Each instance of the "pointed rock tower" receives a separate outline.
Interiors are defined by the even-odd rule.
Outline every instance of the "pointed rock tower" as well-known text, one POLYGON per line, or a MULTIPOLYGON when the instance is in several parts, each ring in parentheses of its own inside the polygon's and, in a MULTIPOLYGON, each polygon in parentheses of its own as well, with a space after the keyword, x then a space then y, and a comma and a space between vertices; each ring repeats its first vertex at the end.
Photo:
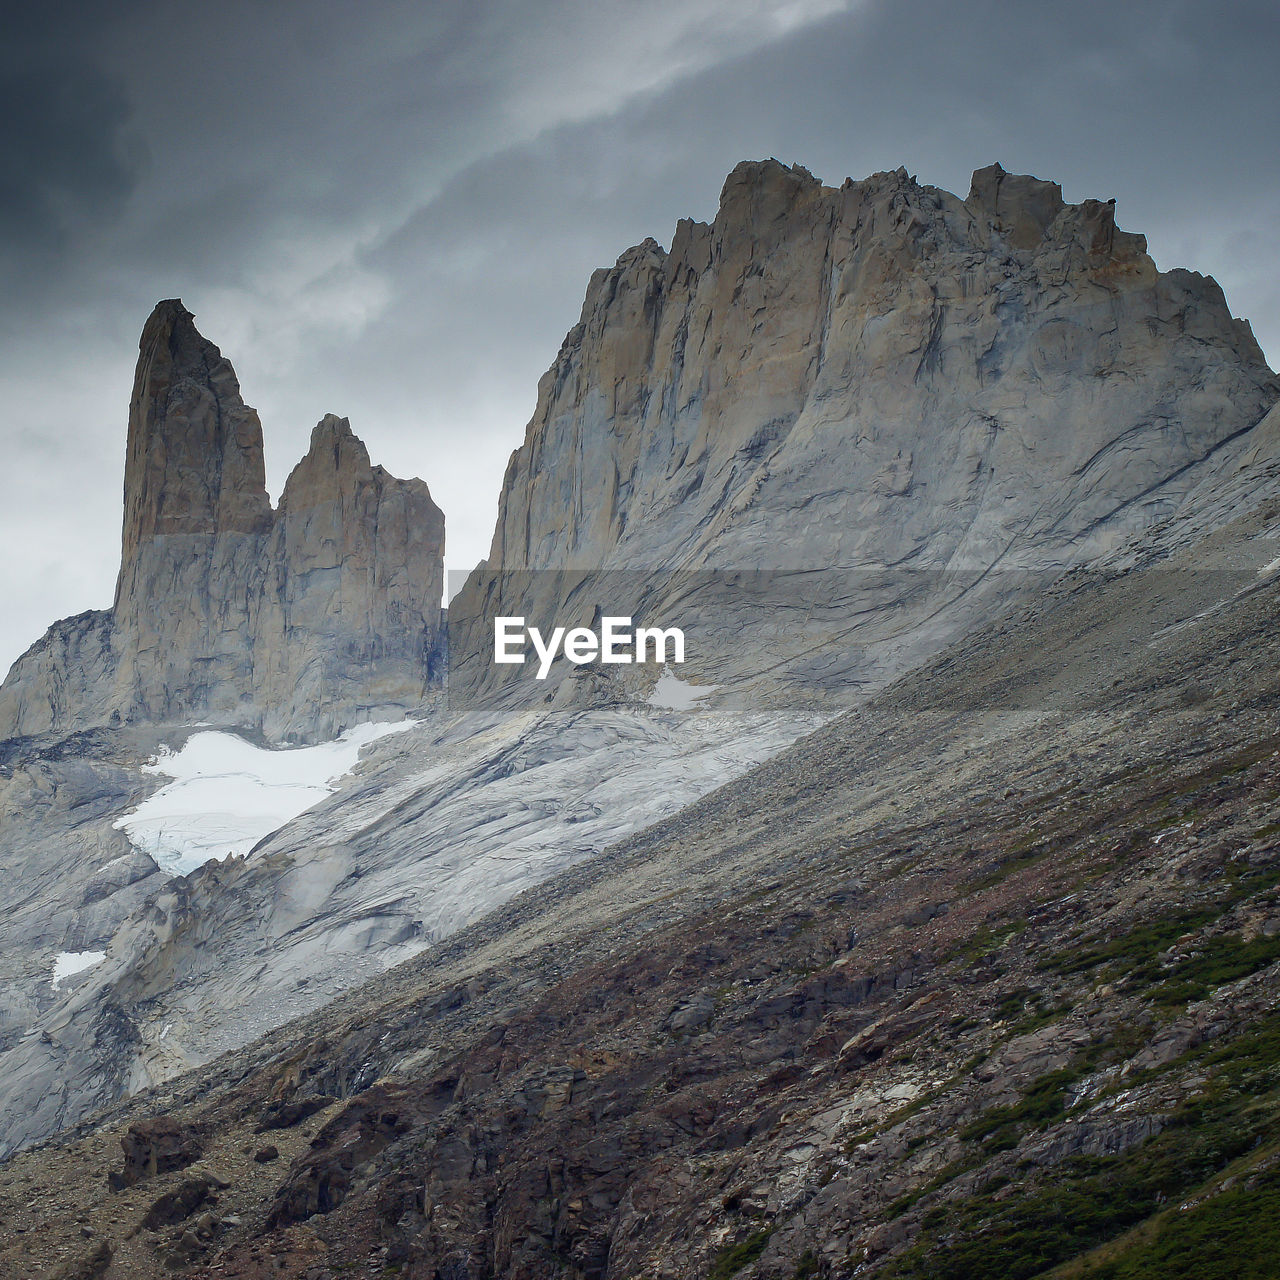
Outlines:
POLYGON ((125 472, 122 558, 113 609, 60 622, 16 663, 0 691, 0 737, 56 732, 109 722, 210 723, 258 727, 272 738, 323 738, 361 720, 401 713, 422 701, 442 667, 441 609, 445 520, 422 480, 399 480, 374 465, 347 421, 328 414, 314 430, 310 451, 289 477, 277 514, 266 491, 261 426, 256 412, 244 403, 232 366, 199 331, 180 300, 159 303, 144 328, 131 403, 125 472))
POLYGON ((215 345, 198 334, 191 314, 175 299, 158 304, 143 331, 130 410, 125 472, 122 557, 113 610, 119 681, 118 708, 127 717, 161 722, 189 718, 237 720, 241 705, 254 699, 255 626, 265 571, 264 550, 274 522, 265 483, 262 432, 256 412, 244 404, 234 371, 215 345))
MULTIPOLYGON (((287 479, 275 519, 267 563, 273 576, 264 595, 270 610, 259 629, 259 667, 264 703, 275 710, 292 706, 297 724, 315 723, 333 689, 358 690, 368 710, 418 703, 430 684, 443 674, 441 604, 443 585, 444 518, 423 480, 399 480, 372 462, 346 419, 327 414, 313 430, 309 450, 287 479)), ((295 727, 268 716, 268 728, 282 733, 295 727)), ((332 731, 351 721, 346 714, 326 726, 332 731)))

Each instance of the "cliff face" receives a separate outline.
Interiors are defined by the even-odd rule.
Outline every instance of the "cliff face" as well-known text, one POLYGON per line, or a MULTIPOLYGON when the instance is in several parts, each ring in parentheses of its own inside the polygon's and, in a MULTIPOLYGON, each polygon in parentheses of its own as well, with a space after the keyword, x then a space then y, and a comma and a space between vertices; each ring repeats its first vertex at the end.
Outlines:
MULTIPOLYGON (((539 703, 441 707, 379 747, 335 796, 272 833, 248 859, 211 863, 172 885, 144 861, 123 862, 111 821, 153 781, 138 771, 168 727, 86 735, 83 743, 23 741, 0 748, 0 863, 10 865, 23 907, 0 929, 0 956, 21 955, 21 981, 0 972, 0 1153, 51 1134, 120 1096, 247 1042, 380 970, 439 943, 524 890, 579 863, 600 896, 570 901, 569 881, 545 889, 546 915, 526 896, 478 935, 515 1004, 534 1001, 596 945, 668 925, 682 947, 689 912, 707 912, 708 942, 721 908, 764 913, 746 970, 679 994, 670 960, 634 1050, 724 1007, 725 990, 767 1003, 770 1021, 724 1024, 733 1062, 758 1044, 779 1008, 812 1008, 807 992, 760 989, 782 943, 776 908, 759 897, 795 875, 796 910, 813 911, 878 848, 904 864, 885 865, 890 908, 871 928, 902 944, 876 971, 892 973, 925 949, 914 932, 942 891, 929 868, 909 909, 899 892, 922 840, 956 819, 959 899, 1005 855, 1025 867, 1029 819, 983 834, 1020 785, 1043 791, 1048 852, 1042 864, 1078 876, 1058 858, 1062 798, 1155 778, 1148 765, 1211 732, 1219 749, 1237 752, 1248 709, 1259 746, 1276 733, 1266 684, 1271 616, 1226 626, 1250 601, 1271 610, 1280 507, 1277 383, 1212 282, 1182 271, 1161 275, 1107 204, 1064 205, 1055 185, 984 169, 967 201, 885 174, 836 192, 776 163, 732 175, 713 225, 681 224, 670 253, 649 242, 595 276, 584 312, 543 387, 525 446, 513 458, 493 550, 498 573, 478 572, 461 602, 563 624, 589 619, 594 589, 572 566, 605 570, 664 623, 707 622, 727 641, 703 704, 616 696, 641 691, 652 669, 536 687, 539 703), (681 811, 866 693, 854 714, 794 758, 707 802, 704 841, 681 811), (58 950, 109 954, 70 988, 50 993, 47 974, 58 950), (546 955, 537 984, 506 969, 525 947, 546 955), (719 571, 729 565, 797 566, 788 582, 719 571), (1060 569, 1101 556, 1100 584, 1060 569), (915 664, 924 669, 878 692, 869 686, 915 664)), ((178 361, 196 387, 137 417, 143 438, 131 484, 188 491, 184 506, 133 502, 119 611, 58 624, 4 688, 28 715, 70 723, 77 706, 265 724, 275 734, 316 725, 318 703, 357 716, 387 695, 377 683, 429 679, 439 518, 418 483, 398 483, 376 469, 341 419, 324 419, 275 512, 259 524, 257 434, 211 353, 178 361), (165 439, 202 404, 204 468, 165 439), (183 652, 160 654, 166 626, 187 628, 183 652), (235 473, 238 506, 223 510, 224 477, 235 473)), ((364 991, 351 998, 359 1033, 343 1048, 317 1041, 313 1087, 328 1096, 437 1060, 427 1037, 442 1012, 416 986, 408 1039, 384 1041, 364 991)), ((433 1268, 476 1246, 503 1213, 543 1223, 542 1173, 505 1187, 500 1210, 464 1175, 457 1194, 483 1210, 474 1241, 448 1227, 430 1244, 433 1268)), ((858 1028, 818 1031, 811 1019, 742 1086, 752 1098, 778 1091, 772 1072, 806 1052, 810 1036, 837 1050, 858 1028)), ((969 919, 1027 918, 1072 883, 1012 903, 983 899, 969 919)), ((492 632, 462 654, 461 690, 486 687, 492 632)), ((612 1233, 625 1275, 641 1267, 589 1187, 593 1239, 612 1233)), ((602 987, 593 972, 563 990, 567 1026, 602 987)), ((546 1096, 542 1082, 494 1092, 492 1116, 546 1096)), ((739 1177, 727 1165, 709 1203, 716 1235, 739 1177)), ((1157 795, 1115 802, 1175 834, 1157 795)), ((672 1274, 706 1274, 710 1238, 667 1265, 672 1274)), ((1132 900, 1080 899, 1079 911, 1124 922, 1132 900)), ((506 994, 486 1009, 482 1034, 510 1021, 506 994)), ((450 955, 446 944, 421 961, 434 983, 450 955)), ((689 636, 693 662, 708 666, 706 634, 689 636)), ((489 1072, 464 1066, 461 1099, 489 1072)))
POLYGON ((215 346, 200 335, 179 301, 161 302, 144 327, 130 410, 124 486, 125 504, 121 565, 113 611, 118 670, 111 706, 124 718, 157 721, 236 718, 254 693, 255 615, 262 592, 266 543, 273 521, 266 488, 261 427, 256 413, 244 404, 232 367, 215 346))
POLYGON ((1280 391, 1245 323, 1233 319, 1214 280, 1186 271, 1158 272, 1141 237, 1116 228, 1113 203, 1064 204, 1058 185, 989 168, 976 172, 968 199, 918 184, 902 170, 828 189, 806 172, 773 162, 741 164, 728 178, 712 225, 681 221, 667 253, 650 239, 592 277, 581 316, 544 380, 526 438, 509 465, 489 563, 504 569, 666 564, 674 553, 739 567, 897 562, 985 567, 996 553, 1040 556, 1083 538, 1101 545, 1143 517, 1146 491, 1263 415, 1280 391))
MULTIPOLYGON (((823 633, 852 628, 862 657, 841 679, 875 680, 899 670, 912 600, 931 629, 917 655, 937 646, 951 601, 984 577, 985 609, 1000 605, 1018 571, 1054 571, 1103 553, 1134 532, 1173 512, 1204 470, 1222 465, 1280 392, 1246 323, 1233 319, 1215 281, 1188 271, 1158 272, 1141 237, 1116 227, 1113 202, 1064 203, 1058 185, 989 168, 976 172, 967 199, 918 184, 901 169, 829 189, 804 170, 772 162, 741 164, 728 178, 713 223, 679 222, 668 252, 650 239, 592 277, 579 321, 541 383, 534 417, 508 468, 490 556, 452 614, 508 612, 510 590, 492 576, 522 570, 808 569, 826 572, 822 595, 844 602, 823 633)), ((460 635, 450 669, 466 679, 470 643, 460 635)))
POLYGON ((125 477, 125 505, 121 574, 116 597, 117 612, 133 603, 131 592, 140 576, 134 570, 148 543, 164 537, 240 534, 253 537, 268 532, 273 517, 266 488, 261 426, 256 411, 244 404, 233 368, 216 347, 200 335, 179 300, 160 302, 144 327, 130 408, 125 477))
POLYGON ((347 422, 329 415, 316 427, 310 451, 289 478, 278 512, 272 511, 265 484, 261 427, 256 412, 244 404, 232 366, 198 331, 179 301, 159 303, 143 331, 129 419, 121 567, 113 610, 60 623, 16 664, 0 692, 0 738, 72 729, 110 721, 181 722, 195 720, 260 727, 271 737, 324 735, 375 714, 400 712, 422 700, 439 665, 444 519, 421 480, 401 481, 374 467, 347 422))
POLYGON ((308 453, 288 477, 277 512, 267 558, 271 576, 264 598, 270 612, 261 622, 258 664, 267 707, 326 708, 334 690, 358 690, 362 706, 371 709, 415 704, 443 672, 441 602, 443 590, 444 517, 423 480, 398 480, 371 461, 348 421, 328 414, 314 429, 308 453))

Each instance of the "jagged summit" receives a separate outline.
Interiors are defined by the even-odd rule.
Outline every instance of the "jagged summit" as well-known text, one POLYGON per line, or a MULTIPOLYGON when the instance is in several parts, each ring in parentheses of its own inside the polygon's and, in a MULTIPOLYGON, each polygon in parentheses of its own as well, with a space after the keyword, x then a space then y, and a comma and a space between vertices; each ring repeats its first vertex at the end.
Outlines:
MULTIPOLYGON (((905 167, 877 172, 859 181, 847 177, 838 188, 827 186, 802 165, 789 165, 775 159, 740 162, 729 174, 722 187, 717 214, 710 225, 683 218, 678 222, 670 253, 679 258, 678 244, 712 225, 723 235, 763 230, 769 223, 793 216, 797 203, 853 191, 862 197, 874 191, 939 193, 937 188, 923 187, 905 167)), ((1108 224, 1107 210, 1114 214, 1116 201, 1090 199, 1072 206, 1063 199, 1061 184, 1028 175, 1009 173, 997 162, 973 171, 969 193, 962 203, 977 225, 994 230, 1013 250, 1032 250, 1053 233, 1054 224, 1064 212, 1100 228, 1108 224)), ((658 241, 650 237, 620 254, 615 267, 634 265, 650 255, 668 256, 658 241)), ((1121 232, 1122 244, 1132 253, 1146 253, 1146 239, 1140 234, 1121 232)), ((1108 232, 1089 242, 1094 251, 1104 252, 1113 247, 1108 232)))
MULTIPOLYGON (((977 216, 985 217, 997 232, 1007 237, 1013 248, 1032 249, 1043 239, 1056 219, 1066 208, 1060 184, 1026 175, 1008 174, 998 162, 974 171, 965 205, 977 216)), ((1141 250, 1145 252, 1145 240, 1139 237, 1141 250)))
POLYGON ((143 330, 130 410, 124 486, 125 500, 122 559, 127 566, 146 539, 170 534, 265 533, 271 524, 271 508, 266 487, 261 426, 256 411, 244 404, 234 370, 216 346, 197 331, 193 316, 177 298, 158 303, 143 330))
MULTIPOLYGON (((1012 573, 1056 572, 1100 555, 1178 509, 1199 481, 1230 462, 1280 392, 1247 323, 1233 318, 1217 282, 1190 271, 1158 271, 1141 236, 1116 227, 1114 201, 1065 202, 1059 184, 989 166, 975 172, 967 198, 922 184, 902 168, 829 188, 802 167, 766 160, 741 163, 729 175, 712 222, 679 221, 668 252, 648 239, 591 276, 580 317, 541 384, 535 413, 508 467, 490 555, 450 616, 522 612, 484 581, 485 576, 523 570, 827 569, 862 575, 839 625, 858 615, 845 683, 882 680, 942 641, 955 591, 942 574, 978 576, 977 616, 1006 599, 1012 573), (939 574, 935 583, 884 583, 868 598, 866 573, 910 570, 939 574), (931 624, 923 633, 901 612, 909 594, 931 624)), ((454 644, 456 680, 475 644, 454 644)))
MULTIPOLYGON (((1234 716, 1254 697, 1270 616, 1232 622, 1243 665, 1210 632, 1275 581, 1274 523, 1280 486, 1275 377, 1214 283, 1185 270, 1160 273, 1105 200, 1067 204, 1052 183, 981 169, 964 200, 895 170, 835 188, 771 160, 735 169, 713 222, 680 222, 667 252, 650 239, 594 275, 507 474, 490 561, 449 610, 464 625, 494 611, 561 626, 594 621, 590 569, 625 569, 613 581, 664 594, 604 599, 609 612, 688 629, 695 708, 655 698, 653 668, 588 669, 525 700, 492 685, 492 627, 450 658, 450 699, 325 802, 266 837, 248 859, 206 865, 173 887, 109 825, 149 782, 91 742, 8 744, 0 786, 0 854, 26 895, 7 931, 22 981, 0 981, 0 1151, 46 1136, 127 1092, 225 1052, 490 913, 506 899, 578 862, 599 861, 600 889, 577 901, 550 887, 545 931, 522 901, 485 937, 536 949, 553 978, 566 954, 630 944, 611 924, 638 902, 655 926, 684 928, 668 911, 707 911, 701 858, 764 924, 758 973, 716 975, 693 1006, 663 985, 637 1026, 637 1049, 706 1027, 730 986, 742 997, 726 1046, 734 1062, 775 1023, 776 886, 794 875, 803 912, 859 896, 857 860, 876 848, 908 858, 946 824, 956 841, 957 902, 1008 853, 1015 867, 1063 870, 1062 903, 1079 871, 1057 864, 1059 817, 1048 817, 1053 856, 1027 866, 1023 816, 979 839, 960 805, 985 822, 1009 796, 1011 760, 1054 805, 1097 790, 1085 777, 1151 780, 1150 763, 1210 730, 1225 751, 1239 751, 1234 716), (850 704, 848 717, 733 800, 724 785, 850 704), (799 593, 751 598, 751 575, 706 570, 797 567, 799 593), (55 954, 110 953, 65 994, 48 991, 55 954), (700 850, 680 806, 715 789, 700 850), (602 849, 642 827, 649 830, 614 863, 602 849), (1102 586, 1063 569, 1103 563, 1102 586), (639 881, 632 851, 660 851, 639 881)), ((339 417, 320 422, 265 531, 162 532, 149 514, 127 582, 138 624, 126 633, 105 613, 59 623, 3 689, 0 711, 84 724, 86 705, 138 715, 213 707, 196 718, 263 725, 275 736, 405 695, 431 676, 429 605, 438 609, 439 519, 423 485, 387 478, 339 417)), ((485 1037, 545 988, 509 972, 501 950, 408 1001, 414 1024, 405 1038, 360 994, 350 1042, 316 1042, 314 1076, 277 1057, 291 1089, 352 1093, 382 1074, 419 1071, 427 1123, 456 1081, 485 1090, 492 1063, 441 1076, 435 1030, 483 994, 470 980, 489 964, 500 983, 479 1027, 485 1037)), ((238 445, 207 415, 240 413, 212 353, 179 362, 192 384, 169 395, 167 344, 192 342, 172 305, 159 319, 149 432, 205 433, 214 463, 182 472, 207 521, 238 445)), ((837 1054, 861 1021, 828 1039, 819 1011, 764 1057, 742 1096, 770 1099, 812 1045, 837 1054)), ((882 923, 902 957, 850 971, 866 975, 916 969, 924 897, 882 923)), ((499 1121, 546 1097, 542 1065, 489 1096, 499 1121)), ((330 1174, 311 1158, 270 1181, 298 1205, 330 1174)), ((543 1224, 541 1173, 504 1201, 543 1224)), ((456 1203, 483 1207, 477 1241, 493 1235, 494 1208, 473 1183, 456 1203)), ((709 1203, 716 1232, 739 1173, 726 1167, 709 1203)), ((565 988, 569 1028, 596 982, 565 988)), ((772 1186, 802 1137, 797 1130, 762 1177, 772 1186)), ((448 1225, 441 1266, 472 1246, 448 1225)), ((706 1254, 674 1260, 672 1274, 706 1274, 706 1254)), ((897 913, 903 874, 885 864, 887 891, 897 913)), ((1134 898, 1087 904, 1130 919, 1134 898)), ((1128 812, 1165 812, 1153 794, 1128 812)), ((806 985, 816 958, 793 956, 806 985)), ((742 1141, 731 1102, 726 1142, 742 1141)), ((432 1179, 460 1147, 421 1171, 432 1179)), ((784 1007, 810 1008, 807 987, 784 1007)), ((654 972, 680 975, 676 954, 654 972)))
POLYGON ((367 449, 353 431, 349 419, 327 412, 312 430, 307 457, 312 458, 327 450, 333 450, 335 467, 341 467, 341 453, 345 446, 350 445, 361 459, 360 465, 369 466, 367 449))
POLYGON ((244 403, 233 368, 177 298, 158 303, 143 329, 130 411, 125 471, 122 556, 113 609, 58 625, 19 660, 0 690, 0 738, 124 721, 179 722, 198 720, 258 727, 272 737, 324 735, 376 714, 397 714, 421 701, 440 665, 444 519, 422 480, 401 481, 375 466, 347 420, 327 414, 315 428, 308 453, 290 476, 276 512, 266 490, 261 426, 256 411, 244 403))
MULTIPOLYGON (((938 506, 1012 497, 1050 470, 1064 482, 1029 526, 1012 507, 965 526, 985 544, 1024 543, 1078 518, 1097 536, 1114 532, 1150 521, 1154 500, 1133 503, 1171 461, 1170 471, 1205 456, 1234 429, 1259 421, 1280 390, 1247 323, 1232 317, 1216 281, 1189 270, 1157 271, 1142 236, 1115 227, 1115 201, 1064 202, 1059 184, 990 165, 976 172, 965 200, 897 169, 829 188, 801 166, 761 159, 738 164, 726 180, 714 221, 679 220, 668 252, 650 237, 592 275, 579 322, 568 334, 507 476, 489 566, 512 568, 611 564, 652 537, 669 550, 704 547, 721 563, 768 564, 784 551, 795 562, 824 564, 833 545, 862 552, 902 533, 847 514, 873 502, 885 470, 901 471, 908 451, 918 499, 930 488, 938 506), (799 538, 784 539, 747 513, 767 506, 775 517, 792 508, 799 538), (806 502, 789 503, 781 485, 818 486, 806 502), (1127 467, 1100 465, 1123 435, 1127 467), (566 495, 586 520, 566 520, 566 495), (814 467, 837 468, 818 485, 814 467), (612 465, 595 465, 601 447, 612 465)), ((932 557, 943 562, 976 548, 955 535, 932 557)))

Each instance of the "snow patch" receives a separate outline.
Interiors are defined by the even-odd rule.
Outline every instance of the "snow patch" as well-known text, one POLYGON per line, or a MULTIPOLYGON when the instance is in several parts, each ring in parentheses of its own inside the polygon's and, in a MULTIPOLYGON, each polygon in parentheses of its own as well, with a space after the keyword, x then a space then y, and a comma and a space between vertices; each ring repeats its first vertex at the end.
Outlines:
POLYGON ((77 953, 61 952, 55 958, 52 974, 52 986, 58 988, 65 979, 101 963, 107 957, 104 951, 86 951, 77 953))
POLYGON ((363 747, 374 740, 409 729, 416 721, 358 725, 331 742, 309 747, 264 750, 227 731, 203 731, 192 735, 178 752, 165 748, 142 769, 174 779, 113 824, 169 874, 187 874, 212 859, 247 853, 260 840, 335 791, 333 783, 354 769, 363 747))
POLYGON ((673 710, 689 710, 695 708, 699 702, 721 686, 709 685, 698 686, 680 679, 668 671, 663 671, 647 700, 648 705, 673 710))

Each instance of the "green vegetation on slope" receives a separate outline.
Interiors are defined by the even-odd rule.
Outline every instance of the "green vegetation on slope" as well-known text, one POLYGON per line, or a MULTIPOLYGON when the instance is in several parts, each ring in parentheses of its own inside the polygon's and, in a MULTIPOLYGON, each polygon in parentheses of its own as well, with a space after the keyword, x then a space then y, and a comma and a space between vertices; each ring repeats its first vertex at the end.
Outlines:
POLYGON ((713 1263, 709 1275, 709 1280, 728 1280, 749 1263, 759 1258, 768 1242, 772 1231, 766 1227, 753 1233, 747 1239, 735 1245, 728 1246, 719 1253, 713 1263))
POLYGON ((1280 1170, 1274 1169, 1248 1187, 1234 1187, 1199 1204, 1165 1214, 1151 1237, 1128 1247, 1102 1263, 1085 1262, 1078 1274, 1091 1280, 1274 1280, 1280 1273, 1280 1170))
MULTIPOLYGON (((1232 1162, 1280 1144, 1280 1015, 1273 1015, 1250 1032, 1195 1055, 1196 1064, 1209 1073, 1201 1088, 1178 1105, 1160 1134, 1118 1157, 1072 1157, 1050 1171, 1044 1182, 1012 1197, 994 1185, 980 1194, 937 1206, 926 1215, 920 1240, 877 1274, 907 1280, 1027 1280, 1111 1241, 1180 1200, 1216 1182, 1232 1162)), ((1271 1204, 1271 1182, 1207 1203, 1203 1214, 1162 1229, 1152 1241, 1106 1266, 1155 1267, 1201 1232, 1212 1232, 1214 1223, 1237 1234, 1246 1232, 1251 1218, 1271 1204)), ((1019 1118, 1034 1121, 1042 1111, 1058 1106, 1063 1084, 1053 1076, 1042 1078, 1019 1106, 1026 1109, 1019 1118)), ((1084 1270, 1080 1275, 1120 1280, 1159 1275, 1165 1280, 1182 1272, 1084 1270)), ((1200 1280, 1211 1273, 1196 1269, 1185 1273, 1200 1280)), ((1276 1271, 1256 1273, 1274 1280, 1276 1271)))
POLYGON ((1174 964, 1167 972, 1167 977, 1153 992, 1157 1005, 1169 1008, 1181 1006, 1207 997, 1215 988, 1249 975, 1280 959, 1280 935, 1246 940, 1237 933, 1210 938, 1197 948, 1196 953, 1174 964))

